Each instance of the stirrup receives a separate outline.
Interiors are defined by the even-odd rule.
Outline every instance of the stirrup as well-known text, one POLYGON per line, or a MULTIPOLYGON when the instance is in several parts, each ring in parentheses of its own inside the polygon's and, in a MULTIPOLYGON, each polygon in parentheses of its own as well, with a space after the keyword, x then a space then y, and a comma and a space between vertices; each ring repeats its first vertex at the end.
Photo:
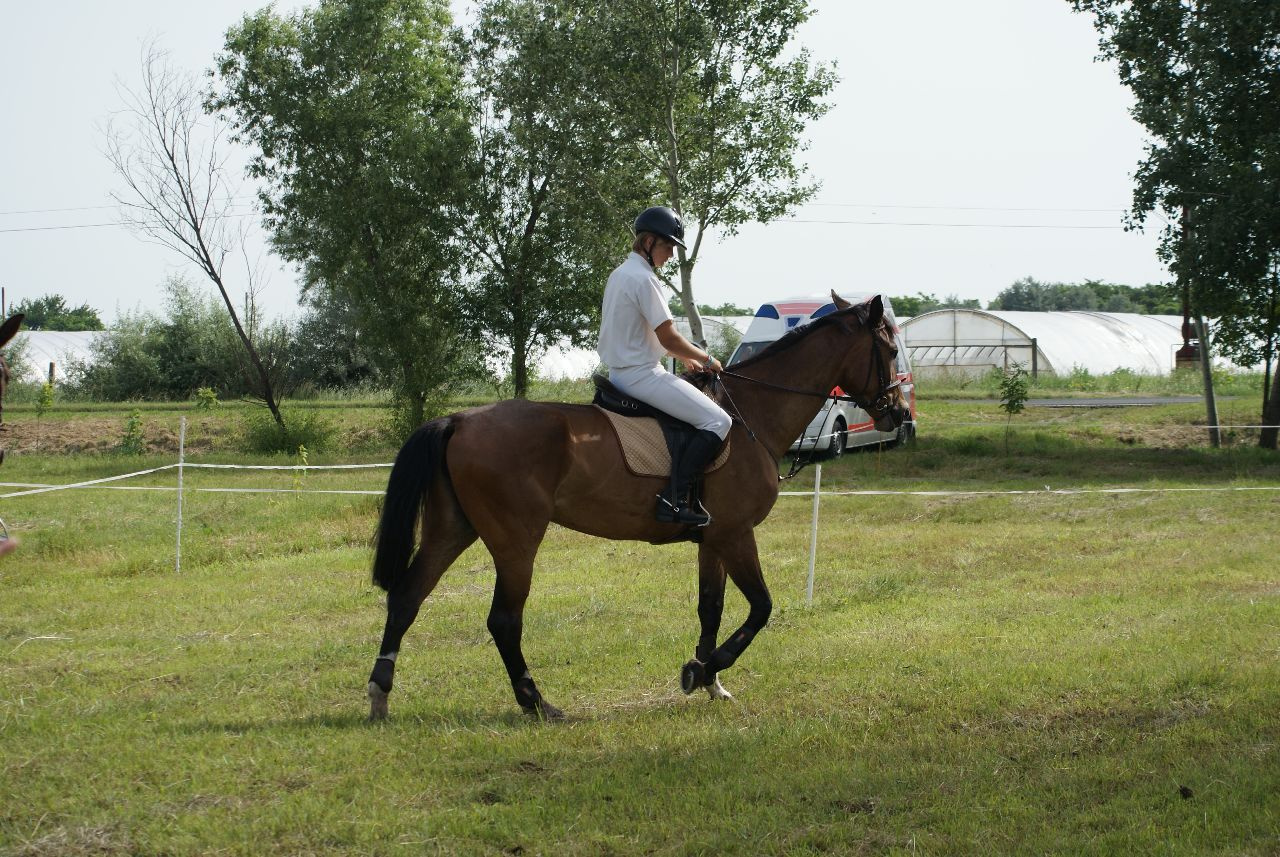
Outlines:
POLYGON ((678 506, 674 505, 660 493, 657 497, 658 502, 655 511, 655 517, 659 522, 677 523, 700 528, 709 525, 712 521, 711 516, 699 502, 696 509, 685 506, 678 506))

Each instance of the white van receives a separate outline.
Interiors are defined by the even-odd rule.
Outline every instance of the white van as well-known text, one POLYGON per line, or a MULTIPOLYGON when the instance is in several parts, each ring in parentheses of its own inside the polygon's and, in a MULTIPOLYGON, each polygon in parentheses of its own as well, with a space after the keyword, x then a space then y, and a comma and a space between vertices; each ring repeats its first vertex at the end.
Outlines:
MULTIPOLYGON (((828 400, 803 433, 790 448, 791 452, 824 452, 837 457, 847 448, 910 440, 916 431, 916 407, 914 385, 908 354, 897 325, 889 297, 882 296, 887 322, 894 328, 897 347, 896 376, 910 410, 909 418, 895 431, 882 432, 875 429, 873 419, 854 403, 828 400)), ((761 304, 742 339, 727 362, 729 366, 753 356, 784 334, 836 310, 829 294, 792 297, 761 304)), ((862 302, 874 295, 841 295, 852 303, 862 302)), ((837 386, 832 392, 842 396, 843 391, 837 386)))

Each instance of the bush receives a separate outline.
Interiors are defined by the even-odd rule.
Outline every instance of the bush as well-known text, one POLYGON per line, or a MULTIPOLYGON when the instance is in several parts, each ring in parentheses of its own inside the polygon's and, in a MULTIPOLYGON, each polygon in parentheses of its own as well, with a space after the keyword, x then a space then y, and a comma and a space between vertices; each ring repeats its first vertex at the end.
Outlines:
MULTIPOLYGON (((251 381, 253 374, 245 371, 247 355, 224 306, 212 295, 203 293, 182 279, 172 279, 163 286, 167 294, 165 316, 144 312, 124 313, 92 347, 93 358, 85 363, 72 363, 68 368, 65 389, 74 398, 103 401, 160 400, 180 401, 190 399, 200 388, 209 388, 222 398, 261 394, 251 381)), ((286 325, 274 324, 257 327, 256 337, 263 360, 280 376, 284 371, 290 333, 286 325)))
POLYGON ((265 407, 248 412, 243 419, 242 428, 245 451, 252 453, 280 453, 297 454, 300 447, 304 447, 311 452, 320 452, 330 447, 337 433, 337 426, 313 411, 291 410, 281 411, 286 427, 282 430, 265 407))

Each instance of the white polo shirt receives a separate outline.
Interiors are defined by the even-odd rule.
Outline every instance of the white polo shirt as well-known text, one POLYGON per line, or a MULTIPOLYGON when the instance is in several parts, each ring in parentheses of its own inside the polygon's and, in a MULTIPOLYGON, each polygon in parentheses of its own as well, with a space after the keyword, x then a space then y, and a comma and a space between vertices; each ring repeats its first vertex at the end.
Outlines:
POLYGON ((662 284, 647 261, 637 253, 633 252, 610 275, 604 293, 600 332, 597 350, 603 364, 611 369, 655 365, 667 352, 656 337, 655 329, 665 321, 673 319, 664 297, 662 284))

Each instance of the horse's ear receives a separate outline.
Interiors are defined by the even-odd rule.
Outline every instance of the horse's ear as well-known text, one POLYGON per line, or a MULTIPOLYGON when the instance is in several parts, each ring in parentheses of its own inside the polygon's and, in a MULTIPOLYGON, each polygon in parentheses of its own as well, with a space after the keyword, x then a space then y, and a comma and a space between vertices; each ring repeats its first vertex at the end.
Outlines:
POLYGON ((866 303, 867 311, 867 317, 863 320, 867 327, 873 328, 877 327, 883 318, 884 314, 884 310, 883 299, 881 295, 877 294, 866 303))
POLYGON ((0 346, 7 344, 17 333, 25 316, 20 313, 12 316, 3 323, 0 327, 0 346))
POLYGON ((834 289, 831 292, 832 299, 838 311, 850 308, 852 304, 837 294, 834 289))

